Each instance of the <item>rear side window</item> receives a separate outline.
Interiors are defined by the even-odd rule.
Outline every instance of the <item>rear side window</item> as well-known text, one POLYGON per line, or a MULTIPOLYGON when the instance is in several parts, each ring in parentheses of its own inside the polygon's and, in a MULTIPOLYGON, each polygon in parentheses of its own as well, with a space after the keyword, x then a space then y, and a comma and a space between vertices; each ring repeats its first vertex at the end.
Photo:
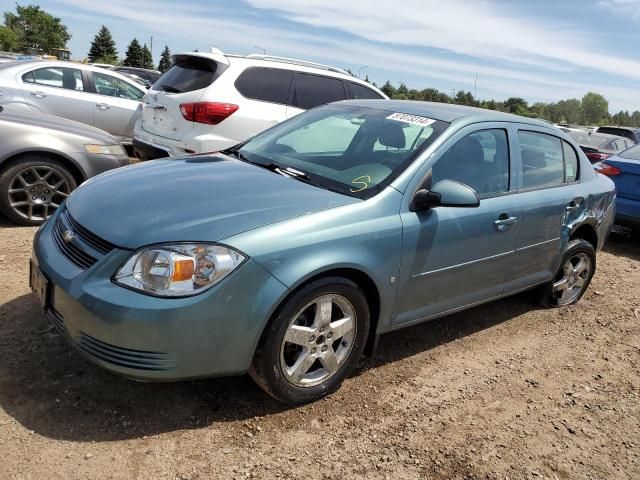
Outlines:
POLYGON ((41 68, 24 74, 22 78, 24 82, 67 89, 69 90, 82 91, 84 90, 81 70, 70 68, 49 67, 51 68, 41 68))
POLYGON ((183 93, 203 89, 211 85, 224 69, 218 63, 213 60, 204 58, 181 55, 175 57, 174 66, 163 75, 156 83, 154 88, 171 93, 183 93))
POLYGON ((245 70, 237 79, 235 83, 235 87, 244 97, 256 100, 282 104, 286 104, 289 98, 290 90, 293 77, 293 72, 288 70, 258 67, 253 67, 245 70))
POLYGON ((309 109, 332 102, 346 99, 342 80, 315 75, 305 74, 296 74, 296 88, 292 105, 304 109, 309 109))
POLYGON ((577 153, 569 143, 562 141, 563 151, 564 155, 565 169, 565 182, 573 182, 577 180, 578 176, 579 162, 577 153))
POLYGON ((564 163, 564 154, 562 142, 559 138, 551 135, 536 132, 526 131, 519 131, 518 135, 521 153, 523 170, 523 184, 524 188, 559 185, 564 183, 565 174, 564 163))
POLYGON ((379 99, 383 98, 376 92, 366 87, 359 84, 353 82, 349 82, 350 89, 351 91, 351 95, 353 99, 379 99))

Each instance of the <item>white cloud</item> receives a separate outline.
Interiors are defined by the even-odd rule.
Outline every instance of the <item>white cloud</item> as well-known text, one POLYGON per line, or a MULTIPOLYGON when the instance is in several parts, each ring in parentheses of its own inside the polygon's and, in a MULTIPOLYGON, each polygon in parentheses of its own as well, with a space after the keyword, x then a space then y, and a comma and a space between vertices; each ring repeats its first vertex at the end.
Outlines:
POLYGON ((626 17, 630 17, 636 20, 640 20, 640 0, 599 0, 598 5, 603 8, 609 10, 618 15, 626 17))

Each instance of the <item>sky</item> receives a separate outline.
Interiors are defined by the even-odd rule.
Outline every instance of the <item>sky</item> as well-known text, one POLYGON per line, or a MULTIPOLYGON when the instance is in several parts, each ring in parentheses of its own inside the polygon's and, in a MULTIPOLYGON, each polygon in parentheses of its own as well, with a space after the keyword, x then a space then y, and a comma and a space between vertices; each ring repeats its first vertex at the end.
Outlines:
MULTIPOLYGON (((173 53, 195 50, 207 51, 214 46, 227 53, 262 53, 310 60, 345 68, 380 84, 388 79, 397 86, 402 81, 410 88, 432 87, 447 92, 467 90, 481 99, 503 100, 514 95, 532 102, 581 97, 590 90, 601 93, 610 101, 610 112, 640 110, 640 0, 385 0, 107 0, 20 0, 21 4, 34 3, 63 20, 73 36, 69 43, 73 59, 84 59, 95 34, 103 23, 111 30, 122 57, 132 37, 149 44, 153 36, 153 53, 156 64, 161 50, 167 44, 173 53)), ((0 11, 14 10, 14 0, 0 0, 0 11)))

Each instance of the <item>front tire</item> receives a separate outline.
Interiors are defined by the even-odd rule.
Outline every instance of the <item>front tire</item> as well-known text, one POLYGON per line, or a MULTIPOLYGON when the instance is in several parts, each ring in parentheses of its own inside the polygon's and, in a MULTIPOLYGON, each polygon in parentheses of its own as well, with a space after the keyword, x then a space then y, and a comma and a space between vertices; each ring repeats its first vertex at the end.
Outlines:
POLYGON ((16 163, 11 165, 0 172, 0 211, 10 220, 21 225, 35 226, 44 222, 77 186, 75 179, 66 167, 59 162, 41 155, 33 155, 23 157, 16 163))
POLYGON ((356 284, 349 280, 339 277, 327 277, 315 281, 303 287, 287 300, 275 315, 263 334, 249 372, 253 379, 271 396, 284 403, 297 404, 313 401, 336 391, 356 365, 361 356, 368 337, 370 317, 369 308, 364 294, 356 284))
POLYGON ((550 307, 558 307, 575 304, 582 298, 591 281, 596 269, 596 253, 594 247, 588 242, 582 239, 576 239, 570 241, 564 254, 558 270, 552 281, 543 288, 542 305, 550 307))

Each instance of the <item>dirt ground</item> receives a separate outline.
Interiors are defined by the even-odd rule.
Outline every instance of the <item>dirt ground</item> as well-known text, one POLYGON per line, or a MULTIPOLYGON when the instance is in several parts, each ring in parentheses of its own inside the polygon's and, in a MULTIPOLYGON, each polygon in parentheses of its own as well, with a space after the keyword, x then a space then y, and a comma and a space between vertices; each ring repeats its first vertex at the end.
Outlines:
POLYGON ((17 227, 0 221, 0 479, 231 479, 235 478, 376 479, 518 479, 523 478, 640 479, 640 243, 621 238, 612 239, 598 258, 598 272, 585 298, 576 306, 562 310, 542 310, 525 294, 384 336, 375 357, 364 362, 336 395, 300 408, 285 408, 266 396, 246 377, 171 384, 140 384, 108 373, 84 361, 52 330, 28 289, 28 261, 34 229, 17 227))

